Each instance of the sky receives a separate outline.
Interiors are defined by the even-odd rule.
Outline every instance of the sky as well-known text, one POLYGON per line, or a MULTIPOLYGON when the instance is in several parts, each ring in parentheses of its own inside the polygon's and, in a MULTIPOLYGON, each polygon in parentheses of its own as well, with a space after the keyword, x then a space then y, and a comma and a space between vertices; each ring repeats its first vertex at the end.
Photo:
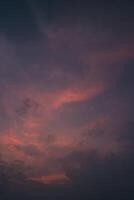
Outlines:
POLYGON ((79 1, 49 0, 22 0, 2 0, 0 4, 0 200, 14 199, 27 200, 56 200, 107 200, 134 199, 134 194, 134 108, 133 104, 134 100, 134 31, 134 3, 130 1, 79 1))

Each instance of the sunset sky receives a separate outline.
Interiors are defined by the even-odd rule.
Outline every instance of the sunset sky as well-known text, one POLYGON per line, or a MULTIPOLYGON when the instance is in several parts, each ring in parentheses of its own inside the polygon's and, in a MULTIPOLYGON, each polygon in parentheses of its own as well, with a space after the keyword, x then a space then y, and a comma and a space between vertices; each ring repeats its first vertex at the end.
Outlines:
POLYGON ((0 0, 0 7, 0 200, 37 200, 120 200, 125 199, 129 200, 134 198, 134 91, 134 3, 130 1, 91 1, 39 0, 0 0))

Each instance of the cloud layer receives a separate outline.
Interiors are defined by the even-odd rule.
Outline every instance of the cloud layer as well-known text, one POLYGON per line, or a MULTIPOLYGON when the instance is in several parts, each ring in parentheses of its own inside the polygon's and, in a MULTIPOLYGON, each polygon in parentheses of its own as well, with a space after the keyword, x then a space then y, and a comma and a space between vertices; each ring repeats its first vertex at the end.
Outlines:
MULTIPOLYGON (((22 193, 27 188, 27 184, 36 188, 38 193, 28 197, 34 199, 34 196, 38 196, 42 187, 49 191, 46 193, 41 192, 41 197, 51 199, 57 194, 59 199, 64 197, 59 195, 59 191, 63 190, 67 196, 63 199, 87 199, 90 196, 98 200, 98 194, 102 195, 102 199, 107 198, 117 198, 116 194, 126 191, 125 195, 131 194, 133 183, 133 165, 132 156, 134 152, 133 145, 133 119, 133 103, 134 99, 133 90, 134 83, 133 79, 134 51, 134 41, 130 29, 131 21, 128 12, 121 16, 128 20, 128 33, 126 30, 126 23, 119 23, 119 17, 117 12, 113 18, 117 20, 112 27, 109 24, 112 13, 108 15, 104 13, 108 18, 104 20, 102 14, 103 9, 99 7, 94 10, 98 14, 95 19, 92 12, 88 15, 85 5, 85 12, 80 13, 79 3, 77 8, 74 12, 70 11, 71 17, 63 13, 66 4, 58 3, 51 6, 47 3, 32 3, 29 1, 21 8, 19 4, 14 4, 13 9, 9 9, 6 4, 6 12, 10 10, 9 15, 12 15, 14 11, 14 17, 18 16, 19 22, 12 19, 9 34, 6 28, 10 26, 7 18, 3 24, 5 25, 1 27, 0 38, 0 92, 1 96, 0 101, 0 166, 1 172, 0 191, 1 195, 8 185, 9 193, 12 186, 14 193, 11 195, 18 195, 16 183, 24 186, 18 186, 22 193), (22 33, 15 32, 18 23, 20 24, 22 33), (61 12, 57 13, 56 8, 61 5, 61 12), (18 7, 21 12, 17 13, 14 9, 18 7), (120 31, 119 33, 118 24, 120 25, 120 31), (101 21, 105 23, 102 26, 101 21), (24 18, 24 10, 26 14, 24 18), (51 197, 51 190, 53 193, 51 197)), ((31 191, 25 191, 26 195, 31 191)), ((128 5, 126 8, 131 10, 128 5)), ((1 16, 5 16, 3 12, 1 16)))

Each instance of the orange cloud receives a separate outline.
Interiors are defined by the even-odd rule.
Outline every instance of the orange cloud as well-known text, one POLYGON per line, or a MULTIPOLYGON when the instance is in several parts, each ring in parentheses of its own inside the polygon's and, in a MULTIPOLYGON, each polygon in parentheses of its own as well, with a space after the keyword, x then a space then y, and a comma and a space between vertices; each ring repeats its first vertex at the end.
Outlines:
POLYGON ((103 91, 104 87, 105 86, 99 85, 93 85, 95 86, 90 86, 86 88, 78 88, 80 87, 74 88, 69 88, 60 92, 58 93, 60 94, 56 94, 56 96, 52 106, 54 107, 52 108, 57 108, 63 105, 64 104, 74 102, 79 102, 84 101, 88 99, 92 98, 97 95, 101 92, 103 91))
POLYGON ((56 184, 54 183, 58 184, 56 183, 60 184, 64 184, 70 182, 70 179, 66 176, 64 172, 59 172, 61 173, 52 174, 45 176, 37 177, 29 178, 29 180, 35 181, 45 184, 56 184))

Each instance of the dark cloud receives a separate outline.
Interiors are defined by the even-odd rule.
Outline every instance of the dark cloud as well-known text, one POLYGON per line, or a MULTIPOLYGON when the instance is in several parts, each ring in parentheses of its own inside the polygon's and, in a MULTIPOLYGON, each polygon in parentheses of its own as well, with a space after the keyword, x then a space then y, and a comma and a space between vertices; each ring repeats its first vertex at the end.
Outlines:
POLYGON ((129 120, 131 121, 127 121, 124 127, 123 132, 120 136, 117 137, 118 141, 122 144, 125 149, 125 150, 130 151, 131 151, 132 154, 134 150, 134 120, 132 119, 129 120))
POLYGON ((16 149, 25 153, 28 155, 33 156, 40 156, 41 154, 35 146, 33 145, 27 144, 29 145, 15 145, 15 147, 16 149))
POLYGON ((134 83, 133 75, 134 73, 134 60, 132 59, 131 59, 127 61, 124 61, 125 64, 122 65, 126 65, 124 67, 123 73, 120 80, 120 84, 123 90, 127 90, 133 97, 132 89, 133 91, 134 83))
POLYGON ((39 106, 37 102, 31 99, 27 98, 23 100, 22 99, 21 105, 18 106, 18 109, 16 109, 16 112, 20 115, 24 116, 27 115, 32 112, 36 112, 38 110, 38 106, 39 106))
POLYGON ((92 151, 86 154, 75 152, 67 158, 66 169, 68 175, 72 181, 71 185, 58 185, 60 186, 52 185, 49 186, 27 181, 22 184, 17 186, 13 184, 12 191, 10 189, 10 184, 8 190, 10 197, 17 199, 18 197, 27 199, 36 199, 37 197, 41 199, 46 199, 50 200, 55 198, 62 199, 72 199, 76 198, 81 200, 82 198, 87 199, 91 198, 96 200, 100 199, 104 200, 108 198, 111 200, 115 199, 130 198, 130 199, 134 197, 133 189, 134 177, 134 165, 133 160, 131 160, 132 153, 130 152, 125 153, 125 152, 121 155, 110 155, 104 158, 99 155, 96 151, 92 151), (20 193, 22 196, 20 197, 20 193))
MULTIPOLYGON (((108 199, 106 198, 113 199, 132 198, 134 194, 133 193, 133 188, 134 176, 133 165, 134 165, 133 161, 130 161, 130 156, 129 154, 121 156, 117 156, 113 155, 106 157, 108 158, 103 158, 99 157, 96 153, 92 153, 87 156, 85 163, 83 162, 82 161, 82 166, 80 170, 78 169, 79 170, 73 169, 75 170, 71 173, 74 178, 77 190, 76 194, 74 195, 80 199, 82 198, 87 199, 91 198, 98 199, 108 199)), ((82 157, 78 156, 79 157, 81 161, 83 159, 83 155, 82 157)))
POLYGON ((0 162, 0 198, 5 198, 6 195, 7 197, 9 192, 10 194, 10 188, 12 184, 14 184, 22 182, 25 180, 28 169, 22 161, 17 160, 11 163, 3 161, 3 159, 1 159, 0 162))

